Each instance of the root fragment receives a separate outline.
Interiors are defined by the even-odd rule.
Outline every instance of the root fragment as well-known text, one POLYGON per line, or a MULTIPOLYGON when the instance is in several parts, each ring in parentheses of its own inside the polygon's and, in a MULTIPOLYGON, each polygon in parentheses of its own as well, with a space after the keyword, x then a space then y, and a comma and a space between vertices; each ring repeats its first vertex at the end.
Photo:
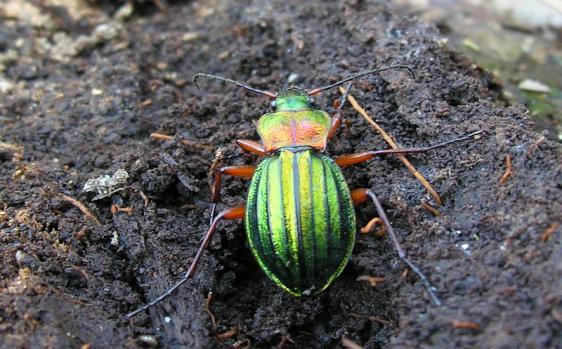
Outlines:
POLYGON ((213 330, 216 331, 217 327, 217 323, 215 315, 214 315, 210 309, 210 306, 212 299, 213 292, 209 292, 204 304, 205 311, 206 311, 210 318, 213 326, 213 330))
POLYGON ((366 234, 372 231, 375 226, 381 226, 381 228, 376 231, 375 235, 379 237, 381 237, 385 235, 385 231, 384 229, 382 220, 378 217, 376 217, 372 219, 363 227, 360 230, 361 233, 366 234))
POLYGON ((288 343, 295 344, 295 342, 291 337, 289 334, 282 336, 280 341, 277 345, 277 348, 281 349, 288 343))
POLYGON ((239 329, 236 327, 234 327, 229 330, 223 333, 219 334, 217 334, 214 338, 221 342, 223 342, 228 339, 232 337, 233 337, 239 333, 239 329))

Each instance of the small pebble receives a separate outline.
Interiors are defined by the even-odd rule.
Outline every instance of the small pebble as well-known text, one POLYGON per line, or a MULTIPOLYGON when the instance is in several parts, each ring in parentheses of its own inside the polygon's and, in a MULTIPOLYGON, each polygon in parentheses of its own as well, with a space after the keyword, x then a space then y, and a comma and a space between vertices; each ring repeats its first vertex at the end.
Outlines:
POLYGON ((525 91, 543 93, 548 93, 550 92, 550 88, 546 85, 541 82, 534 80, 528 79, 524 80, 518 84, 518 88, 525 91))
POLYGON ((134 11, 133 3, 131 2, 127 2, 118 9, 115 13, 114 17, 119 20, 123 20, 127 19, 132 16, 132 15, 134 11))
POLYGON ((27 258, 27 254, 24 252, 20 250, 18 250, 15 255, 16 262, 21 265, 26 258, 27 258))
POLYGON ((291 84, 295 82, 296 82, 299 77, 299 75, 295 73, 291 73, 287 79, 288 83, 291 84))
POLYGON ((189 42, 197 39, 200 38, 200 34, 196 32, 187 32, 182 35, 182 41, 187 42, 189 42))
POLYGON ((112 238, 110 242, 111 245, 117 247, 119 244, 119 237, 117 231, 114 231, 112 238))
POLYGON ((152 335, 140 335, 138 338, 139 341, 144 345, 148 347, 154 348, 158 347, 159 343, 156 337, 152 335))
POLYGON ((10 92, 14 89, 15 86, 14 83, 9 80, 2 77, 0 77, 0 93, 5 94, 9 93, 10 92))

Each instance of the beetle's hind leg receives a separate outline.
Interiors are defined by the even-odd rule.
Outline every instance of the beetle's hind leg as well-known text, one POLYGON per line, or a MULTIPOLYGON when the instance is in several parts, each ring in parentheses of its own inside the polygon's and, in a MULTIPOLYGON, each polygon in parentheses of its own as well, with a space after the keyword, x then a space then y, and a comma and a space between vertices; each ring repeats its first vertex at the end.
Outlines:
POLYGON ((412 271, 417 274, 424 284, 428 294, 434 303, 438 306, 443 304, 436 294, 433 287, 423 272, 412 262, 408 259, 406 253, 402 248, 392 228, 384 210, 377 197, 371 190, 363 188, 353 190, 351 194, 353 202, 356 204, 363 203, 369 198, 373 201, 379 217, 383 223, 386 232, 390 238, 399 257, 403 262, 407 264, 412 271))
POLYGON ((216 230, 218 222, 224 219, 227 220, 243 219, 245 212, 245 206, 237 206, 223 211, 214 218, 212 223, 205 235, 197 252, 188 270, 183 278, 159 297, 147 304, 126 315, 127 318, 131 318, 137 314, 145 311, 168 297, 183 284, 189 280, 195 272, 197 265, 216 230))

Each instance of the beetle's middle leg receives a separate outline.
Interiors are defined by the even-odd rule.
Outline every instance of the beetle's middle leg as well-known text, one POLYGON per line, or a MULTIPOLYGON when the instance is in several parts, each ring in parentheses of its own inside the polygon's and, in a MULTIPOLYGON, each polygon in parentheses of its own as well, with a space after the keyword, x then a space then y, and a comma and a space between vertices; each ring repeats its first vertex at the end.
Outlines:
POLYGON ((220 190, 222 182, 222 175, 228 175, 243 178, 251 178, 255 171, 255 166, 226 166, 218 169, 213 172, 213 178, 211 200, 212 204, 210 218, 212 224, 217 204, 220 200, 220 190))
POLYGON ((355 204, 363 203, 370 198, 373 202, 377 211, 379 217, 383 223, 385 229, 392 242, 399 257, 405 264, 407 264, 412 271, 417 274, 424 284, 426 289, 432 300, 439 307, 442 303, 435 293, 434 288, 429 281, 429 280, 417 266, 407 258, 405 251, 402 248, 392 228, 384 210, 377 197, 370 189, 360 188, 352 191, 351 194, 352 199, 355 204))
POLYGON ((379 155, 391 155, 402 154, 402 155, 423 153, 428 151, 447 146, 451 144, 465 140, 482 133, 482 131, 476 131, 465 136, 437 144, 427 147, 408 148, 400 149, 391 149, 375 151, 369 151, 361 153, 340 156, 334 160, 341 167, 345 167, 365 162, 379 155))

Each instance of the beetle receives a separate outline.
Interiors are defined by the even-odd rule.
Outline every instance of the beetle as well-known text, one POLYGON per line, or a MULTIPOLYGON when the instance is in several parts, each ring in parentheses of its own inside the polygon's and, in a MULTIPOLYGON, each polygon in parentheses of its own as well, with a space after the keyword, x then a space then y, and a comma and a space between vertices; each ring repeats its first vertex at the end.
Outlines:
POLYGON ((327 288, 342 271, 349 261, 355 243, 356 225, 354 206, 371 199, 400 259, 420 278, 433 302, 437 305, 442 304, 425 274, 409 259, 400 245, 380 202, 372 190, 363 188, 350 191, 340 168, 365 162, 377 156, 395 154, 418 154, 471 138, 480 131, 428 147, 366 151, 361 153, 341 156, 333 159, 324 153, 328 140, 334 136, 341 122, 341 109, 345 101, 344 95, 333 118, 323 111, 313 108, 311 97, 332 88, 361 77, 391 69, 406 69, 415 78, 414 70, 404 65, 393 65, 357 73, 335 83, 310 90, 292 86, 277 93, 258 89, 237 81, 214 75, 199 73, 192 78, 197 87, 197 79, 206 78, 228 83, 271 98, 274 111, 261 116, 257 123, 257 131, 262 143, 250 140, 236 140, 243 151, 265 157, 258 166, 229 166, 218 169, 213 173, 211 223, 188 270, 183 278, 159 297, 127 315, 131 317, 150 308, 169 296, 179 287, 191 278, 220 221, 225 220, 244 219, 247 236, 251 251, 260 267, 273 282, 289 294, 297 297, 318 294, 327 288), (224 175, 251 179, 246 205, 227 209, 214 216, 216 204, 220 201, 220 187, 224 175))

